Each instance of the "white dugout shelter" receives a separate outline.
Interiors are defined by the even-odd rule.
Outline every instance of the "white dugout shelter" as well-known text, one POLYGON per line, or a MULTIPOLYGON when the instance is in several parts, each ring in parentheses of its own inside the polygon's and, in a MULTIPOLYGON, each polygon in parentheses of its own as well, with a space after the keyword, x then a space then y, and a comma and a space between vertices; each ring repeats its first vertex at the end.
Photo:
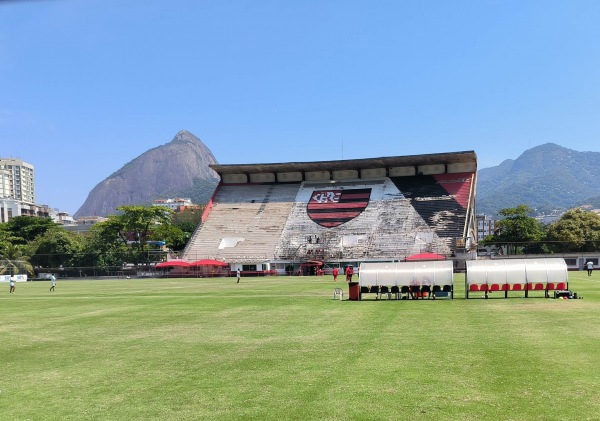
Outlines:
POLYGON ((524 291, 526 298, 529 291, 545 291, 545 296, 548 297, 548 291, 555 290, 568 290, 568 274, 566 262, 563 258, 537 258, 535 259, 510 259, 476 260, 466 262, 465 295, 469 299, 469 292, 484 292, 486 297, 490 291, 503 291, 506 298, 509 291, 524 291))
POLYGON ((359 270, 359 283, 362 291, 369 292, 385 292, 389 291, 392 293, 421 291, 420 292, 430 292, 443 291, 448 292, 452 297, 453 289, 453 261, 425 261, 403 262, 381 262, 361 263, 359 270), (386 291, 381 287, 387 287, 386 291))

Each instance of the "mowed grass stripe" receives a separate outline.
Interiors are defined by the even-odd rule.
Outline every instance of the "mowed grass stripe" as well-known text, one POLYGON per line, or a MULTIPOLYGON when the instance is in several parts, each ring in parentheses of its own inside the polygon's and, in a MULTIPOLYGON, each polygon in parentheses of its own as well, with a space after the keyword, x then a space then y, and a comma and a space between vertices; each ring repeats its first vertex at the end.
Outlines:
POLYGON ((584 296, 584 300, 511 299, 464 300, 464 278, 456 275, 456 300, 432 300, 341 302, 332 300, 333 287, 347 287, 328 278, 244 278, 238 286, 233 279, 78 281, 58 282, 56 294, 49 293, 45 283, 17 284, 17 294, 0 296, 2 374, 0 378, 0 409, 7 419, 462 419, 595 419, 599 412, 597 355, 598 351, 600 282, 576 272, 571 274, 571 288, 584 296))

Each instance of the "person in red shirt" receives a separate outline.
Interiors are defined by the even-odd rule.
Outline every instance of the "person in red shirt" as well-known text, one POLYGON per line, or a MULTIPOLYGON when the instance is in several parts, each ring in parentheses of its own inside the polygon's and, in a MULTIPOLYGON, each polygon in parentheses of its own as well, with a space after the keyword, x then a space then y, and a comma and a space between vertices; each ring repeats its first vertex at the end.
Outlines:
POLYGON ((339 273, 339 269, 336 267, 334 267, 332 272, 334 280, 335 283, 337 281, 337 277, 339 273))
POLYGON ((353 267, 349 265, 346 271, 346 278, 347 282, 351 282, 352 280, 353 271, 353 267))

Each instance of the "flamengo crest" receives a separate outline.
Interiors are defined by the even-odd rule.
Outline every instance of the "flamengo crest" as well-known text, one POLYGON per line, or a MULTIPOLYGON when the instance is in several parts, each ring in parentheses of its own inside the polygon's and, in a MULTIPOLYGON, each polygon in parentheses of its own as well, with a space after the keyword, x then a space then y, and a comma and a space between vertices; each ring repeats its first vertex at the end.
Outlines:
POLYGON ((362 213, 369 203, 371 191, 370 187, 365 189, 323 190, 315 190, 312 194, 307 206, 307 211, 309 218, 319 225, 328 228, 337 227, 355 218, 362 213))

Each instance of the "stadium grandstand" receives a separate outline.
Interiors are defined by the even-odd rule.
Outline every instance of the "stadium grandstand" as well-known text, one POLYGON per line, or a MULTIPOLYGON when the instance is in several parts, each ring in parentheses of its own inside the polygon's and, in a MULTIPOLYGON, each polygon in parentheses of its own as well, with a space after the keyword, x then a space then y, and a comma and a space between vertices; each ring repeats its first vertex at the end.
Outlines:
POLYGON ((308 262, 322 263, 322 268, 349 265, 358 266, 361 262, 402 261, 412 255, 426 252, 447 256, 461 265, 476 255, 476 221, 474 208, 478 159, 473 151, 421 155, 313 162, 234 165, 210 165, 220 176, 220 181, 196 231, 183 252, 183 259, 190 261, 201 259, 219 260, 244 270, 280 274, 297 270, 308 262))

